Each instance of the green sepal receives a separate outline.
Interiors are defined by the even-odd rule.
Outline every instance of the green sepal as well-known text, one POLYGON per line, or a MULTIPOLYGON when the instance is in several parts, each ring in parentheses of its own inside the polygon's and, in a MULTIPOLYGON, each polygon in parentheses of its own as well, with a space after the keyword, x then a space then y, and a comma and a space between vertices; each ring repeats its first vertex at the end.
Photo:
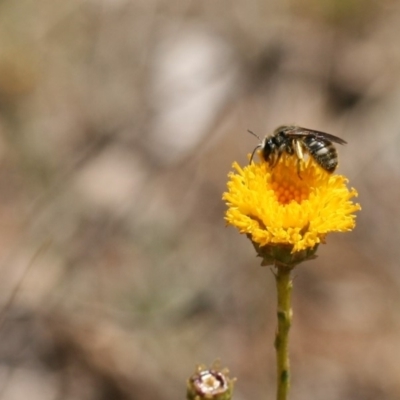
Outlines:
POLYGON ((259 244, 252 241, 252 243, 257 253, 257 257, 262 258, 261 266, 271 266, 283 267, 291 269, 298 265, 299 263, 317 258, 316 254, 319 244, 315 245, 313 248, 309 248, 304 250, 292 253, 292 246, 288 245, 280 244, 276 244, 264 246, 260 246, 259 244))

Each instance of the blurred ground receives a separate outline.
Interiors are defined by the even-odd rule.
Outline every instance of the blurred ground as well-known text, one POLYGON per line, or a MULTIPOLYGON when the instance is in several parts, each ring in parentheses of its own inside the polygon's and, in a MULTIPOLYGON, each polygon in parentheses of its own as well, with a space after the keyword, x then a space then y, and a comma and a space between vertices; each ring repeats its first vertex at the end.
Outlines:
POLYGON ((222 195, 233 160, 244 164, 257 142, 246 129, 265 135, 281 124, 292 123, 329 132, 349 141, 340 151, 340 169, 359 192, 363 211, 359 213, 357 229, 352 233, 328 237, 328 244, 320 249, 318 259, 297 268, 294 293, 294 319, 291 344, 293 378, 291 398, 298 400, 391 400, 400 398, 400 184, 400 3, 393 1, 274 1, 80 0, 61 1, 3 0, 0 4, 0 296, 0 399, 65 400, 184 399, 185 382, 197 363, 210 363, 219 356, 237 378, 235 400, 275 398, 275 359, 272 345, 275 327, 275 292, 272 272, 260 267, 248 240, 224 225, 222 195))

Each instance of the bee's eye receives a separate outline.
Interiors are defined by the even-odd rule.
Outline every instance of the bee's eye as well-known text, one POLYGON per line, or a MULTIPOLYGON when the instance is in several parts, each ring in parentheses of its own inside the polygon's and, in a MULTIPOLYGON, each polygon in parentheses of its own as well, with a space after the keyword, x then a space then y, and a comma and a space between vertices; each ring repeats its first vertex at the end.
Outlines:
POLYGON ((266 142, 262 149, 262 154, 265 160, 267 160, 269 159, 272 152, 272 148, 270 144, 266 142))

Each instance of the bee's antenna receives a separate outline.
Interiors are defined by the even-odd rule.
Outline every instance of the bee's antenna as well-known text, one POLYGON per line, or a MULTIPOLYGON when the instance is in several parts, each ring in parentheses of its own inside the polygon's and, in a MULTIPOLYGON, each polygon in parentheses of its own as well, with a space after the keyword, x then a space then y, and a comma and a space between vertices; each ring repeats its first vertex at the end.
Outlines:
POLYGON ((260 144, 256 146, 253 151, 250 158, 249 163, 250 164, 251 164, 255 153, 256 153, 257 149, 261 148, 263 146, 260 144))
POLYGON ((261 141, 260 137, 256 134, 250 130, 247 130, 248 132, 257 138, 261 141))
MULTIPOLYGON (((262 144, 261 143, 257 145, 253 151, 250 158, 249 163, 250 165, 252 161, 255 153, 257 150, 258 149, 262 147, 262 144)), ((247 130, 248 132, 254 136, 261 142, 261 138, 256 134, 250 130, 247 130)))

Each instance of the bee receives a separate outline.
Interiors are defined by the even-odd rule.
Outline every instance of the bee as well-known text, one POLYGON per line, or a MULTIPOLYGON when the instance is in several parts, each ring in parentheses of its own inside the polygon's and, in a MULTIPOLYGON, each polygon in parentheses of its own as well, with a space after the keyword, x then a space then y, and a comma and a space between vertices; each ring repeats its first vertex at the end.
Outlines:
MULTIPOLYGON (((260 142, 253 151, 250 160, 251 164, 256 150, 260 148, 262 152, 262 156, 270 165, 273 168, 277 163, 284 152, 290 155, 295 154, 299 161, 304 159, 304 150, 319 164, 319 166, 329 173, 333 173, 338 164, 338 158, 336 149, 332 143, 337 143, 342 145, 347 143, 345 140, 327 133, 297 126, 291 125, 287 126, 281 126, 276 129, 271 136, 266 136, 262 141, 254 132, 248 131, 258 138, 260 142)), ((298 174, 300 169, 300 162, 298 165, 298 174)))

